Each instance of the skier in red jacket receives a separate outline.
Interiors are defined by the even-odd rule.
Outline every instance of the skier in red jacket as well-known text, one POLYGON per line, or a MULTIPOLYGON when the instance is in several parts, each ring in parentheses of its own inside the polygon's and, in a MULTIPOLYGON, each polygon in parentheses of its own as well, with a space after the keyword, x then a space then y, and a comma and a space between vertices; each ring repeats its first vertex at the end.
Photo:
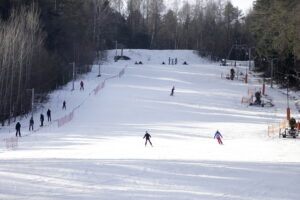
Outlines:
POLYGON ((222 138, 223 138, 220 132, 217 130, 216 134, 215 132, 214 140, 216 138, 219 144, 222 145, 223 145, 223 143, 221 139, 222 138))
POLYGON ((84 84, 82 80, 80 83, 80 90, 84 90, 84 84))

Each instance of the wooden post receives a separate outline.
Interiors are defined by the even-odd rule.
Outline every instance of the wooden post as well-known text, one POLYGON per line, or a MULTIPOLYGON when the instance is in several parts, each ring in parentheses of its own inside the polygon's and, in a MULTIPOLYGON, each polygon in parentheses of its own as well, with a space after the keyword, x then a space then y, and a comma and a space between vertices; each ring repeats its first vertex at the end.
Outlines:
POLYGON ((287 120, 290 120, 290 108, 288 106, 287 111, 287 120))

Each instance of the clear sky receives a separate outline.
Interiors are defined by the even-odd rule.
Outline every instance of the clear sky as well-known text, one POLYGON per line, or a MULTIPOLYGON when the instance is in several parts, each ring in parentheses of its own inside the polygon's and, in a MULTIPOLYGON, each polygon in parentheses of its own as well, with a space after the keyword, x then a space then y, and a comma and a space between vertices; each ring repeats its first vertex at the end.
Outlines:
POLYGON ((249 11, 249 8, 252 8, 253 2, 255 0, 231 0, 231 1, 234 6, 238 6, 242 11, 243 9, 244 14, 248 9, 249 11))

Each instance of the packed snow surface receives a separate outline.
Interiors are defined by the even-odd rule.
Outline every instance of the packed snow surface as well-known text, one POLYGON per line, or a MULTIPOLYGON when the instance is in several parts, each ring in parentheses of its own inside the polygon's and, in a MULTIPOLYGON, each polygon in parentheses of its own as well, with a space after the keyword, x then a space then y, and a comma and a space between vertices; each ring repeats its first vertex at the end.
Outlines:
MULTIPOLYGON (((17 140, 18 148, 6 149, 5 139, 15 137, 14 124, 0 128, 1 147, 0 152, 0 199, 27 200, 87 200, 92 199, 115 200, 145 200, 149 199, 166 200, 295 200, 300 198, 300 139, 272 137, 267 136, 267 125, 278 123, 285 118, 285 111, 287 106, 286 97, 280 90, 267 87, 268 98, 273 100, 275 107, 251 107, 241 103, 242 96, 246 96, 249 88, 261 89, 261 83, 251 74, 247 85, 243 81, 222 79, 221 75, 229 72, 230 67, 224 67, 199 57, 192 51, 175 51, 125 50, 124 54, 132 60, 113 62, 114 51, 108 51, 107 61, 101 65, 101 77, 97 77, 98 66, 94 66, 91 73, 76 78, 75 90, 71 91, 72 83, 50 94, 49 102, 38 107, 34 114, 36 130, 38 126, 40 113, 45 113, 49 107, 52 111, 52 123, 45 121, 46 126, 32 133, 28 131, 29 118, 18 119, 22 125, 22 137, 17 140), (60 128, 55 120, 67 115, 73 111, 74 116, 71 121, 60 128), (145 146, 143 138, 146 130, 150 133, 153 146, 145 146), (217 129, 223 136, 224 145, 219 145, 213 137, 217 129), (179 60, 177 65, 168 65, 168 57, 179 60), (96 95, 95 88, 105 80, 105 86, 96 95), (79 91, 79 83, 82 79, 86 85, 84 91, 79 91), (65 99, 68 108, 62 111, 62 103, 65 99), (174 96, 170 96, 171 88, 175 86, 174 96), (143 65, 134 65, 135 61, 142 61, 143 65), (185 60, 189 65, 181 65, 185 60), (120 74, 125 67, 125 74, 120 74), (162 65, 163 60, 167 65, 162 65)), ((289 101, 293 117, 299 119, 294 103, 289 101)), ((238 73, 246 73, 246 68, 238 67, 238 73)))

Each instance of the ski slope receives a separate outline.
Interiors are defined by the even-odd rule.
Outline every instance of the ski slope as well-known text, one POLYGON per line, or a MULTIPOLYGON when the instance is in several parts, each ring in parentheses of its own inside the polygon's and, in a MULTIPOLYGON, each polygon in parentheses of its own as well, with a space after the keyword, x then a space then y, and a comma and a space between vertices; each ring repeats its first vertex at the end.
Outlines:
MULTIPOLYGON (((125 50, 124 55, 131 57, 130 61, 113 61, 114 51, 109 51, 106 62, 101 66, 101 78, 97 77, 99 67, 95 66, 91 73, 77 78, 73 92, 71 83, 49 95, 49 101, 34 113, 35 125, 37 129, 40 113, 51 108, 53 122, 33 133, 27 132, 29 119, 21 119, 23 137, 18 140, 18 147, 14 149, 6 149, 3 141, 0 150, 0 199, 57 200, 88 200, 93 199, 116 200, 145 200, 149 199, 168 200, 279 200, 299 200, 300 170, 300 139, 281 139, 267 136, 267 125, 277 123, 285 118, 286 96, 278 89, 267 88, 267 95, 272 98, 275 106, 270 108, 250 107, 240 103, 242 97, 246 95, 248 88, 260 89, 261 85, 251 75, 249 85, 237 80, 232 81, 221 78, 221 73, 227 73, 231 67, 224 67, 200 58, 191 51, 185 50, 172 51, 138 50, 125 50), (59 129, 55 120, 71 112, 75 107, 74 118, 59 129), (143 137, 146 131, 150 132, 153 145, 145 147, 143 137), (220 145, 213 138, 216 129, 222 133, 224 145, 220 145), (160 65, 163 61, 168 64, 168 57, 178 58, 178 65, 160 65), (96 96, 93 90, 105 80, 105 86, 96 96), (79 83, 82 79, 85 84, 85 91, 79 91, 79 83), (175 96, 169 96, 172 86, 175 86, 175 96), (67 103, 67 110, 62 110, 62 103, 65 99, 67 103), (118 74, 125 66, 125 74, 119 78, 118 74), (144 65, 134 65, 134 61, 142 61, 144 65), (190 65, 181 65, 185 60, 190 65)), ((14 124, 10 127, 0 127, 0 140, 15 135, 14 124)), ((295 106, 291 100, 292 115, 299 119, 295 106)), ((246 70, 241 67, 240 71, 246 70)))

